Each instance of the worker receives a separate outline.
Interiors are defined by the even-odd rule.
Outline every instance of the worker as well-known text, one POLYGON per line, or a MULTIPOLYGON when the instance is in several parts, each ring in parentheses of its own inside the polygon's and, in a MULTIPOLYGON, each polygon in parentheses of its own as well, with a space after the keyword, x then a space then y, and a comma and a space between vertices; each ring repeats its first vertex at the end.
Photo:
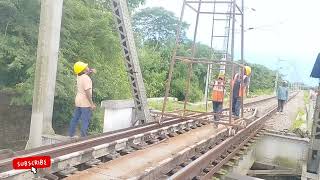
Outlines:
POLYGON ((224 77, 220 75, 217 80, 213 83, 212 94, 213 114, 214 112, 214 121, 219 121, 219 115, 222 111, 224 95, 224 91, 225 87, 224 77))
POLYGON ((278 113, 284 114, 283 111, 284 105, 286 101, 287 103, 288 99, 288 92, 287 83, 288 82, 284 81, 283 80, 282 85, 279 85, 277 91, 278 106, 276 114, 280 114, 278 113))
POLYGON ((238 73, 236 74, 235 75, 232 82, 233 87, 232 102, 232 114, 238 119, 240 114, 241 100, 246 92, 247 87, 248 83, 249 76, 251 75, 251 67, 247 66, 245 66, 244 69, 243 81, 243 85, 241 85, 241 79, 239 74, 238 73))
POLYGON ((96 107, 92 100, 92 81, 88 74, 90 74, 90 68, 88 68, 88 64, 79 61, 74 64, 74 72, 77 76, 77 93, 75 99, 75 110, 73 116, 70 123, 69 132, 69 136, 72 137, 74 136, 76 128, 80 118, 82 119, 81 134, 82 137, 87 136, 87 132, 92 114, 92 109, 93 111, 96 107))

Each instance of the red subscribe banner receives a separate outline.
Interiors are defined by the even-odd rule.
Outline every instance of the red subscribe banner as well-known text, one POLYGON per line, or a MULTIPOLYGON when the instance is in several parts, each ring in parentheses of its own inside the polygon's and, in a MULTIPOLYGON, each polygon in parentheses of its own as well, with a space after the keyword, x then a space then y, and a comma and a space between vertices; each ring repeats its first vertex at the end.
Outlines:
POLYGON ((12 164, 14 169, 26 169, 37 168, 35 169, 42 168, 47 168, 51 166, 51 157, 49 156, 33 156, 33 157, 15 158, 12 162, 12 164))

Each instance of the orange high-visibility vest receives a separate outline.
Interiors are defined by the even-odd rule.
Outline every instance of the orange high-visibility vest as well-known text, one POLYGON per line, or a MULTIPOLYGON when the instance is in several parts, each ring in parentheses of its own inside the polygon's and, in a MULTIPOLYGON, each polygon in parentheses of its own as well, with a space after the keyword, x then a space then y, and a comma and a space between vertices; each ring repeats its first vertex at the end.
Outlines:
POLYGON ((222 82, 221 81, 220 85, 218 81, 215 81, 214 84, 212 94, 212 101, 219 102, 223 102, 224 96, 224 83, 222 82))
MULTIPOLYGON (((246 86, 244 83, 243 86, 240 82, 239 95, 239 97, 243 97, 246 91, 246 86)), ((234 79, 232 81, 232 86, 234 86, 234 84, 239 75, 240 74, 236 74, 234 77, 234 79)), ((244 75, 243 78, 244 79, 248 76, 244 75)))
POLYGON ((240 84, 239 95, 239 97, 243 97, 246 91, 246 86, 241 87, 243 86, 240 84))

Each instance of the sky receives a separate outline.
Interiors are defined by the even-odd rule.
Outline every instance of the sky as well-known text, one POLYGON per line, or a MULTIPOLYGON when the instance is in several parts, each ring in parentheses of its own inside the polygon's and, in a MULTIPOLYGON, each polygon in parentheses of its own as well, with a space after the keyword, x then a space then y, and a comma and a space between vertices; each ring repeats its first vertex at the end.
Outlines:
MULTIPOLYGON (((320 0, 307 0, 303 1, 293 0, 245 0, 245 29, 254 28, 245 32, 244 43, 244 59, 250 62, 264 65, 272 69, 279 69, 282 74, 286 75, 286 79, 293 81, 303 82, 310 85, 317 85, 318 80, 309 77, 316 58, 320 50, 320 25, 318 11, 320 4, 320 0)), ((144 7, 162 7, 175 13, 177 17, 180 17, 181 9, 183 0, 147 0, 144 7)), ((210 45, 211 28, 212 24, 210 15, 201 15, 199 22, 199 31, 197 37, 197 41, 210 45)), ((183 20, 190 24, 187 34, 189 38, 193 37, 195 22, 195 14, 187 7, 183 20)), ((240 32, 236 29, 235 50, 235 58, 239 58, 240 52, 240 32)), ((221 34, 218 29, 224 29, 217 26, 217 34, 221 34)), ((236 27, 240 30, 240 24, 237 22, 236 27)), ((236 20, 240 23, 240 18, 236 20)))

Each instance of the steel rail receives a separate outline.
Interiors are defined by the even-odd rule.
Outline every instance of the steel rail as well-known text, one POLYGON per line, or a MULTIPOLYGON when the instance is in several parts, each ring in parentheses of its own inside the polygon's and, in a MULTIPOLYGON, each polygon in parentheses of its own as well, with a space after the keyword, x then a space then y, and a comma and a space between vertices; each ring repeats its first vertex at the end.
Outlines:
MULTIPOLYGON (((54 158, 77 151, 81 150, 85 150, 85 149, 103 144, 109 143, 126 138, 135 138, 134 136, 142 133, 146 133, 154 130, 158 130, 174 125, 181 123, 186 123, 189 119, 190 121, 193 117, 197 117, 202 116, 197 114, 190 117, 188 116, 183 120, 177 118, 173 118, 170 120, 166 121, 161 125, 156 124, 156 123, 143 126, 135 128, 130 128, 126 130, 113 133, 109 133, 105 135, 86 139, 75 142, 65 144, 64 142, 62 145, 58 144, 46 146, 38 149, 34 149, 34 151, 21 151, 16 154, 16 156, 27 156, 49 155, 54 158)), ((11 163, 14 158, 13 156, 12 158, 8 158, 0 161, 0 172, 11 169, 11 163), (4 167, 9 165, 9 169, 4 167)), ((196 122, 197 121, 202 118, 197 118, 196 122)), ((155 131, 150 133, 156 133, 155 131)))
MULTIPOLYGON (((177 131, 189 128, 192 126, 201 126, 201 120, 205 120, 206 116, 203 114, 192 114, 183 118, 177 117, 168 118, 162 125, 158 125, 156 122, 148 124, 107 133, 89 138, 84 138, 80 140, 76 141, 66 142, 56 144, 42 147, 30 150, 20 151, 15 154, 15 157, 29 156, 40 155, 51 155, 52 159, 54 163, 70 158, 74 158, 80 155, 87 153, 91 153, 93 158, 98 158, 107 154, 112 153, 116 151, 122 150, 133 145, 138 142, 142 142, 144 137, 149 136, 159 136, 163 132, 167 133, 171 131, 172 132, 177 132, 177 131), (102 151, 104 152, 97 153, 95 151, 102 151), (82 151, 82 153, 78 152, 82 151)), ((13 157, 1 160, 0 161, 0 177, 6 177, 11 175, 3 172, 12 170, 11 164, 13 157)), ((258 100, 258 102, 262 102, 272 98, 265 98, 267 99, 258 100)), ((87 160, 84 157, 83 161, 87 160)), ((57 172, 60 169, 56 169, 57 172)))
MULTIPOLYGON (((216 146, 205 154, 189 164, 170 177, 170 179, 179 180, 193 179, 195 177, 199 176, 206 168, 210 167, 210 164, 219 158, 232 149, 232 147, 237 147, 213 167, 210 171, 206 173, 207 174, 199 179, 208 179, 212 178, 213 174, 219 171, 219 169, 233 157, 245 144, 261 130, 269 116, 274 113, 278 109, 275 106, 274 108, 259 118, 248 125, 247 128, 241 130, 234 136, 227 139, 223 142, 216 146)), ((292 96, 288 99, 290 100, 295 97, 297 93, 292 96)))

